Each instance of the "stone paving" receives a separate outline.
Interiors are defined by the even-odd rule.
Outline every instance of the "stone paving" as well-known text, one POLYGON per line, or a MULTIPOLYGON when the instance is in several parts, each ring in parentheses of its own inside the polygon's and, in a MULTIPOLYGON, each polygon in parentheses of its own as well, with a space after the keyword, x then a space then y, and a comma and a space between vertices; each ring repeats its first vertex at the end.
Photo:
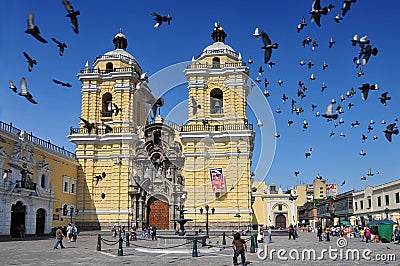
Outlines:
MULTIPOLYGON (((97 232, 91 233, 83 232, 79 237, 77 242, 68 243, 64 240, 65 249, 53 249, 55 238, 50 238, 38 240, 29 239, 0 242, 0 265, 7 265, 165 265, 232 265, 232 250, 229 245, 232 239, 227 237, 227 247, 222 247, 222 236, 211 236, 207 241, 210 246, 203 247, 198 242, 198 257, 192 257, 192 244, 173 248, 162 247, 157 241, 145 240, 131 241, 129 248, 123 242, 123 256, 118 256, 118 244, 111 246, 101 243, 102 251, 96 251, 97 243, 97 232)), ((268 244, 268 253, 273 255, 273 258, 260 259, 257 253, 250 253, 250 242, 249 240, 246 256, 248 265, 279 265, 283 264, 292 265, 364 265, 368 263, 375 265, 399 265, 400 257, 400 245, 393 243, 366 243, 354 238, 347 238, 347 247, 339 248, 337 242, 338 237, 332 237, 330 242, 325 241, 319 242, 315 233, 299 232, 299 238, 295 240, 289 240, 284 236, 273 237, 273 243, 268 244), (312 254, 312 249, 316 252, 315 259, 309 259, 308 254, 312 254), (328 250, 324 253, 324 259, 318 259, 323 249, 328 250), (353 255, 359 251, 360 259, 353 259, 353 255), (296 249, 299 253, 299 260, 292 259, 296 256, 296 249), (286 261, 277 257, 279 252, 281 257, 287 257, 286 261), (379 257, 385 259, 393 261, 378 261, 379 257), (363 253, 371 259, 363 258, 363 253), (286 250, 286 254, 279 250, 279 249, 286 250), (331 249, 331 257, 329 257, 329 249, 331 249), (335 261, 334 255, 338 256, 335 261), (301 259, 303 254, 305 259, 301 259)), ((111 242, 115 242, 117 238, 112 238, 110 232, 102 232, 102 237, 111 242)), ((263 242, 258 248, 265 248, 263 242)), ((343 239, 339 244, 345 244, 343 239)), ((243 236, 244 240, 250 236, 243 236)))

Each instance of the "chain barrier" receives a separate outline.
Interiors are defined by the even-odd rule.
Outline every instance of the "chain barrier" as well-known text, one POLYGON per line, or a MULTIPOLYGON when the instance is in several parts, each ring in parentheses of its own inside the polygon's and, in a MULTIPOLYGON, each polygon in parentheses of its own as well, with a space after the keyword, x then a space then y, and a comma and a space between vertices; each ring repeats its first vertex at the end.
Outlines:
POLYGON ((100 239, 101 239, 103 243, 110 246, 115 245, 119 243, 119 239, 115 242, 114 242, 110 240, 105 239, 101 237, 100 239))
POLYGON ((193 240, 192 239, 191 241, 181 244, 173 246, 165 247, 148 247, 132 243, 131 241, 130 245, 131 245, 142 248, 153 249, 167 249, 174 248, 182 246, 193 243, 193 240))

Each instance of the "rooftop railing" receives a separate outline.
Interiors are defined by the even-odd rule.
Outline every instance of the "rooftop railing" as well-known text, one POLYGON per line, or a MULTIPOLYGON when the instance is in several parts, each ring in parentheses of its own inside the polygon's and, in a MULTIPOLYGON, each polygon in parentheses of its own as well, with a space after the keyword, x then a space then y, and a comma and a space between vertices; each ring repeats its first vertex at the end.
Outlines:
POLYGON ((213 132, 220 131, 225 131, 244 130, 253 130, 253 125, 251 124, 220 124, 214 125, 216 124, 206 125, 200 124, 198 125, 181 125, 179 131, 182 132, 203 131, 209 131, 213 132))
POLYGON ((125 134, 137 133, 136 128, 134 127, 112 127, 112 130, 100 128, 94 128, 90 130, 86 128, 74 128, 70 127, 70 135, 79 134, 87 134, 100 135, 104 135, 114 133, 120 134, 127 133, 125 134))
POLYGON ((194 69, 207 68, 216 69, 220 69, 228 67, 236 67, 245 66, 247 65, 243 62, 234 62, 230 63, 228 62, 224 64, 219 64, 197 63, 190 64, 185 68, 190 69, 194 69))
MULTIPOLYGON (((63 147, 60 147, 56 145, 51 143, 50 140, 47 141, 34 136, 32 133, 27 133, 26 131, 26 139, 31 142, 38 145, 66 156, 71 158, 76 159, 76 154, 67 150, 63 147)), ((18 135, 23 131, 13 126, 12 123, 8 124, 1 121, 0 122, 0 130, 3 130, 12 134, 18 135)))
POLYGON ((194 59, 197 59, 205 55, 212 55, 227 54, 231 55, 237 58, 239 57, 239 54, 235 52, 232 50, 226 48, 224 49, 216 49, 203 51, 200 55, 199 55, 194 59))
POLYGON ((85 68, 80 70, 80 73, 92 73, 103 74, 107 74, 113 72, 136 72, 135 68, 133 67, 122 67, 122 68, 104 69, 98 69, 100 68, 95 69, 85 68))

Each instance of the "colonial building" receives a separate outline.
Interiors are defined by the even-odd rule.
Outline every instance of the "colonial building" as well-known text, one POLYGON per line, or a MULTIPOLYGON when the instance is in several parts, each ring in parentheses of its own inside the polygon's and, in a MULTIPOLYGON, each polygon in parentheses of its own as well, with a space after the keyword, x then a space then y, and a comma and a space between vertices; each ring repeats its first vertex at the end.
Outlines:
POLYGON ((365 226, 367 223, 373 220, 389 219, 397 223, 400 223, 400 179, 393 181, 375 186, 367 186, 364 190, 353 192, 354 210, 354 214, 357 224, 365 226))
POLYGON ((225 43, 226 33, 220 25, 216 25, 211 35, 214 42, 205 48, 202 53, 189 64, 184 72, 188 82, 188 121, 181 129, 179 134, 182 144, 185 161, 182 173, 185 178, 185 188, 187 195, 185 205, 186 213, 185 217, 194 220, 188 224, 204 226, 208 217, 211 226, 235 226, 239 223, 248 225, 252 222, 253 213, 251 205, 250 176, 250 161, 252 157, 255 134, 246 114, 246 105, 249 88, 247 84, 249 69, 242 60, 241 56, 231 47, 225 43), (207 207, 214 210, 214 213, 209 215, 201 214, 200 210, 207 207))
POLYGON ((11 124, 0 122, 0 170, 2 177, 0 184, 0 236, 6 236, 19 237, 21 226, 24 226, 26 235, 39 235, 50 234, 53 227, 64 226, 71 221, 75 222, 79 211, 76 204, 78 165, 75 154, 53 144, 15 127, 11 124))
POLYGON ((257 187, 257 191, 253 192, 254 200, 253 208, 254 210, 254 216, 253 225, 273 226, 277 228, 287 228, 290 224, 294 225, 298 223, 297 214, 297 208, 296 201, 298 196, 295 190, 284 192, 281 188, 277 189, 275 183, 268 186, 263 182, 255 182, 253 186, 257 187))
POLYGON ((164 124, 161 117, 149 124, 148 118, 149 110, 153 110, 152 119, 156 115, 157 109, 151 109, 156 103, 160 106, 161 99, 154 99, 143 75, 141 67, 135 58, 126 50, 128 42, 124 34, 118 33, 113 40, 115 49, 97 57, 92 67, 87 63, 78 75, 82 85, 82 99, 81 122, 79 128, 71 128, 69 139, 76 144, 76 156, 82 168, 78 180, 78 207, 81 211, 79 218, 80 227, 91 229, 110 227, 114 224, 140 227, 154 224, 160 229, 170 229, 174 226, 173 219, 178 218, 177 209, 183 205, 185 196, 183 189, 184 180, 181 174, 183 163, 180 146, 173 128, 164 124))

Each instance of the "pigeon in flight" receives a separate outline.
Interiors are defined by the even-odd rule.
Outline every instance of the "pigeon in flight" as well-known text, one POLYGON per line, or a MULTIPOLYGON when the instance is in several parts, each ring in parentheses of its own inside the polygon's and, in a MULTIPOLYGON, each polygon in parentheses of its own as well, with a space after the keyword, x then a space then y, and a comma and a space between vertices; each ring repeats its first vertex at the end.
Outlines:
POLYGON ((362 68, 361 66, 357 74, 357 76, 358 78, 364 75, 364 73, 362 68))
POLYGON ((288 124, 289 128, 291 124, 292 126, 293 122, 292 120, 288 120, 288 124))
POLYGON ((384 92, 379 99, 381 103, 385 106, 387 106, 387 105, 386 101, 391 100, 391 99, 392 98, 387 96, 388 92, 384 92))
POLYGON ((361 180, 364 180, 365 182, 366 178, 364 175, 363 175, 362 174, 361 180))
POLYGON ((23 52, 23 54, 27 60, 28 64, 28 71, 31 72, 33 68, 33 65, 37 65, 37 61, 36 60, 31 58, 26 52, 23 52))
MULTIPOLYGON (((156 13, 151 13, 152 16, 155 16, 154 20, 157 22, 154 26, 154 28, 159 28, 157 27, 161 26, 162 22, 167 22, 169 26, 172 18, 169 12, 167 16, 162 16, 156 13)), ((219 24, 217 23, 215 23, 215 28, 219 28, 219 24)))
POLYGON ((65 83, 61 81, 53 79, 53 82, 60 85, 64 87, 71 87, 73 86, 69 83, 65 83))
POLYGON ((37 103, 33 98, 33 97, 27 90, 27 85, 26 80, 23 76, 23 78, 21 78, 21 93, 20 91, 19 95, 24 97, 30 102, 33 104, 37 104, 37 103))
POLYGON ((362 135, 362 143, 363 143, 369 138, 363 134, 362 135))
POLYGON ((303 48, 304 46, 305 48, 305 46, 310 44, 312 40, 310 36, 307 37, 307 38, 302 41, 303 48))
POLYGON ((67 46, 65 43, 63 43, 52 37, 51 40, 52 38, 53 42, 55 42, 59 48, 59 55, 62 56, 64 52, 64 49, 68 47, 67 46))
POLYGON ((342 186, 346 184, 346 181, 344 180, 341 185, 342 186))
POLYGON ((314 51, 318 45, 317 41, 316 40, 315 38, 312 45, 312 51, 314 51))
POLYGON ((322 180, 323 177, 318 173, 317 174, 316 179, 322 180))
POLYGON ((9 79, 9 88, 15 93, 17 93, 17 88, 11 79, 10 81, 9 79))
POLYGON ((284 93, 282 97, 282 101, 284 105, 288 99, 288 98, 285 93, 284 93))
POLYGON ((370 83, 366 83, 361 85, 363 86, 357 89, 360 89, 362 92, 361 96, 363 101, 366 101, 368 96, 369 91, 372 90, 378 90, 378 86, 377 84, 371 85, 368 84, 370 83))
POLYGON ((311 107, 313 112, 315 109, 316 107, 317 109, 317 105, 312 104, 311 107))
POLYGON ((296 177, 301 173, 299 171, 295 171, 294 173, 296 177))
POLYGON ((311 156, 311 152, 306 152, 305 155, 306 159, 311 156))
POLYGON ((260 28, 256 27, 254 32, 253 35, 257 40, 258 40, 261 35, 259 32, 259 29, 260 28))
POLYGON ((93 178, 96 179, 96 186, 99 182, 99 181, 103 180, 106 176, 106 173, 104 172, 103 171, 101 175, 97 175, 93 178))
POLYGON ((305 61, 303 60, 301 60, 299 64, 302 66, 304 66, 305 65, 305 61))
POLYGON ((160 98, 157 99, 152 107, 151 112, 151 118, 154 119, 156 115, 157 109, 161 108, 164 104, 165 103, 164 99, 160 97, 160 98))
POLYGON ((325 70, 328 66, 327 62, 326 61, 325 59, 323 62, 322 70, 325 70))
POLYGON ((268 65, 271 70, 273 66, 277 64, 274 62, 269 62, 268 65))
POLYGON ((193 95, 191 98, 192 108, 193 108, 192 110, 192 114, 194 115, 196 114, 198 109, 201 109, 201 105, 199 104, 196 103, 198 102, 194 99, 193 95))
POLYGON ((351 3, 355 3, 357 1, 355 0, 344 0, 344 4, 342 10, 342 15, 345 16, 346 14, 350 9, 351 3))
POLYGON ((259 127, 263 126, 263 124, 260 118, 259 120, 258 118, 257 123, 258 127, 259 127))
POLYGON ((366 154, 367 153, 363 150, 360 151, 360 156, 365 156, 366 154))
POLYGON ((333 36, 331 36, 329 42, 329 48, 332 48, 335 43, 336 43, 333 38, 333 36))
POLYGON ((365 175, 369 176, 373 176, 374 174, 374 172, 373 174, 371 168, 369 168, 367 174, 365 175))
POLYGON ((281 86, 282 86, 283 82, 282 80, 278 80, 278 85, 281 86))
POLYGON ((323 117, 328 119, 332 119, 336 120, 338 118, 338 114, 333 114, 333 103, 331 103, 327 106, 326 111, 326 113, 321 115, 323 117))
POLYGON ((352 37, 354 38, 351 41, 352 45, 355 46, 356 46, 358 43, 361 48, 364 48, 365 44, 369 44, 371 42, 366 38, 369 36, 365 35, 362 37, 360 39, 358 34, 356 34, 352 37))
POLYGON ((372 48, 372 46, 371 45, 367 45, 365 48, 364 47, 360 53, 360 58, 362 54, 363 55, 365 56, 362 59, 362 65, 365 66, 371 56, 372 55, 376 56, 378 52, 378 49, 376 48, 372 48))
POLYGON ((122 112, 122 108, 118 107, 119 106, 114 103, 113 104, 114 108, 113 111, 115 111, 114 115, 116 116, 120 113, 118 112, 122 112))
POLYGON ((399 131, 396 127, 396 123, 392 123, 387 126, 386 130, 382 131, 384 132, 386 137, 389 142, 393 141, 392 140, 392 134, 398 135, 399 131))
POLYGON ((308 70, 312 70, 310 69, 315 65, 311 62, 313 61, 309 61, 307 64, 308 70))
POLYGON ((312 10, 308 13, 311 14, 311 22, 315 21, 315 22, 319 28, 321 26, 320 21, 321 15, 327 15, 328 11, 328 9, 327 7, 321 8, 320 1, 321 0, 315 0, 312 4, 312 10))
POLYGON ((336 23, 340 23, 341 19, 342 21, 343 19, 340 15, 340 13, 338 13, 335 17, 334 19, 336 23))
POLYGON ((249 56, 248 63, 250 64, 254 63, 253 62, 252 58, 250 57, 249 56))
POLYGON ((280 136, 281 135, 277 132, 274 134, 275 138, 279 138, 280 136))
POLYGON ((312 81, 316 79, 314 74, 312 73, 310 77, 310 81, 311 79, 312 81))
POLYGON ((65 16, 70 18, 72 29, 73 27, 74 32, 78 34, 79 33, 78 26, 77 16, 80 15, 80 11, 79 10, 75 11, 72 6, 68 0, 62 0, 63 2, 63 4, 68 13, 68 14, 65 16))
POLYGON ((344 137, 345 137, 345 133, 344 132, 340 132, 339 136, 344 137))
POLYGON ((298 33, 306 26, 307 26, 306 22, 305 21, 305 17, 302 17, 302 19, 300 23, 299 23, 297 27, 297 31, 298 33))
POLYGON ((33 12, 29 13, 27 22, 28 28, 29 29, 25 30, 25 33, 30 34, 35 38, 41 42, 43 43, 47 43, 47 41, 40 35, 40 31, 38 27, 39 26, 34 25, 34 20, 33 22, 34 14, 32 13, 33 12))
POLYGON ((139 80, 143 82, 147 82, 148 81, 147 72, 145 72, 141 74, 139 78, 139 80))
POLYGON ((83 119, 84 118, 79 117, 82 122, 84 123, 83 127, 87 129, 89 134, 91 134, 91 132, 93 128, 97 128, 95 124, 96 123, 91 123, 87 120, 83 119))
POLYGON ((267 64, 271 57, 272 51, 272 49, 276 49, 278 48, 278 44, 276 43, 272 44, 270 39, 267 33, 263 31, 262 30, 261 34, 263 42, 264 45, 261 48, 265 50, 264 55, 264 60, 265 64, 267 64))

